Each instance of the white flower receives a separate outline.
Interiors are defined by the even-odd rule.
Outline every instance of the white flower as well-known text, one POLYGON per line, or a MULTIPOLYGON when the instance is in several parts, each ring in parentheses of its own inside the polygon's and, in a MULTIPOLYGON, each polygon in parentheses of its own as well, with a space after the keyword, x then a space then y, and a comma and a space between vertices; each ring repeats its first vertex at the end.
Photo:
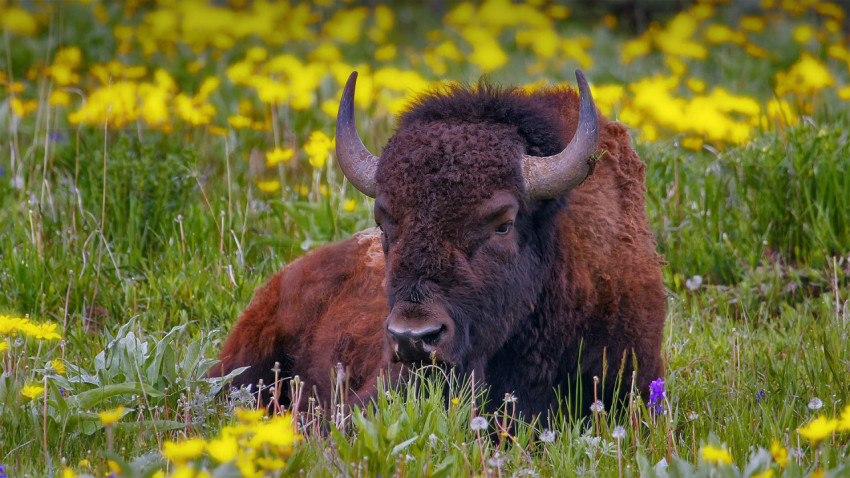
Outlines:
POLYGON ((702 276, 698 275, 694 275, 694 276, 686 280, 686 286, 689 290, 694 291, 700 288, 701 284, 702 284, 703 280, 702 276))
POLYGON ((626 434, 626 429, 622 426, 616 426, 613 431, 612 433, 612 437, 618 440, 625 438, 626 434))
POLYGON ((596 400, 590 407, 591 412, 601 412, 605 411, 605 407, 604 403, 600 400, 596 400))
POLYGON ((487 419, 481 416, 477 416, 472 419, 470 424, 470 428, 475 431, 478 431, 487 429, 488 425, 487 419))
POLYGON ((818 410, 823 407, 823 403, 822 400, 817 397, 813 397, 807 405, 810 410, 814 411, 818 410))
POLYGON ((554 441, 556 437, 556 433, 554 431, 546 429, 543 433, 542 432, 539 436, 540 441, 544 443, 550 443, 554 441))

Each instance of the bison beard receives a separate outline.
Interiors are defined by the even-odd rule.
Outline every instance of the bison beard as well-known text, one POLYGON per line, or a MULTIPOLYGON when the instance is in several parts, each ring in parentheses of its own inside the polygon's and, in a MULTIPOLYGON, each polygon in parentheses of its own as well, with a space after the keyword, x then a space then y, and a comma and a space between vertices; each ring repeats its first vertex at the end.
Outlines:
MULTIPOLYGON (((487 382, 493 394, 514 393, 519 410, 527 417, 558 407, 556 390, 575 390, 582 382, 581 413, 585 413, 593 395, 593 377, 605 378, 598 391, 607 404, 612 399, 618 374, 626 378, 620 394, 625 394, 636 364, 636 386, 643 392, 664 371, 660 353, 665 315, 665 297, 660 269, 662 262, 648 227, 645 210, 644 165, 633 150, 627 128, 596 113, 584 78, 577 72, 582 99, 573 90, 556 88, 532 93, 488 86, 445 88, 422 97, 400 118, 399 127, 378 159, 366 150, 357 136, 351 108, 356 75, 352 75, 341 102, 337 131, 338 161, 356 188, 375 198, 375 216, 379 227, 311 252, 282 269, 258 290, 223 347, 220 364, 210 374, 225 374, 241 366, 251 366, 234 380, 234 386, 274 381, 273 363, 281 363, 281 377, 299 376, 322 402, 331 399, 331 370, 339 362, 347 368, 353 403, 365 403, 376 391, 376 380, 383 372, 397 378, 406 364, 435 360, 487 382)), ((281 401, 289 405, 288 387, 283 385, 281 401)))

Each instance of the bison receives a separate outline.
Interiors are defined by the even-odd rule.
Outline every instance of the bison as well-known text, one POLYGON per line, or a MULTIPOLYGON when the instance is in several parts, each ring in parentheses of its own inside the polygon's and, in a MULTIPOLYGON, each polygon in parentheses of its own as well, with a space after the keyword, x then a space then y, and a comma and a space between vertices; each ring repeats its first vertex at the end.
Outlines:
MULTIPOLYGON (((397 129, 378 158, 369 152, 358 136, 352 111, 356 72, 347 81, 339 108, 336 130, 337 159, 347 179, 361 192, 374 199, 375 228, 313 251, 283 268, 258 290, 223 347, 218 375, 246 365, 251 367, 234 380, 235 385, 274 381, 274 362, 280 362, 280 377, 298 376, 324 402, 332 395, 331 371, 339 362, 345 366, 354 398, 367 399, 375 393, 377 378, 384 370, 395 376, 411 364, 436 362, 486 382, 492 393, 514 393, 519 411, 528 417, 557 407, 558 390, 574 390, 583 382, 584 410, 593 396, 593 377, 606 378, 598 393, 611 400, 618 373, 626 378, 620 392, 627 391, 636 369, 636 385, 645 392, 650 381, 664 373, 660 353, 665 316, 665 296, 660 269, 663 263, 647 223, 645 207, 645 166, 633 149, 627 127, 598 114, 583 73, 576 71, 579 94, 569 88, 553 88, 532 92, 488 85, 444 87, 422 96, 400 116, 397 129)), ((287 405, 291 399, 284 386, 281 401, 287 405)))

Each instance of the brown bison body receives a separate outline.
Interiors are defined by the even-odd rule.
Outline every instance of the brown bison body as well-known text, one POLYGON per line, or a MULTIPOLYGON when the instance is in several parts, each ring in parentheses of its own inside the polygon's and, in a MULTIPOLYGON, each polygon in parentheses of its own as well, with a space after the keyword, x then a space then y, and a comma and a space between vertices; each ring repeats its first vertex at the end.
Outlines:
POLYGON ((352 140, 353 122, 346 123, 348 96, 343 97, 337 134, 338 161, 354 185, 375 198, 375 216, 380 229, 359 233, 347 240, 320 248, 289 264, 258 291, 228 339, 221 355, 223 373, 244 365, 252 367, 234 380, 237 385, 273 381, 273 362, 281 362, 283 377, 298 375, 326 401, 331 393, 331 370, 338 362, 347 366, 351 388, 362 398, 374 391, 377 375, 398 363, 440 362, 486 382, 495 397, 512 392, 526 417, 557 405, 556 390, 575 390, 578 379, 583 385, 585 413, 596 375, 601 379, 607 362, 606 383, 600 384, 600 396, 610 401, 618 372, 625 378, 621 391, 627 391, 636 362, 638 388, 643 391, 663 372, 660 351, 665 314, 665 296, 658 257, 645 214, 644 165, 632 148, 626 127, 596 114, 583 77, 579 76, 582 99, 573 91, 559 88, 529 94, 519 89, 452 88, 423 97, 401 118, 398 129, 378 159, 352 140), (551 179, 551 163, 567 161, 557 174, 572 177, 551 179))

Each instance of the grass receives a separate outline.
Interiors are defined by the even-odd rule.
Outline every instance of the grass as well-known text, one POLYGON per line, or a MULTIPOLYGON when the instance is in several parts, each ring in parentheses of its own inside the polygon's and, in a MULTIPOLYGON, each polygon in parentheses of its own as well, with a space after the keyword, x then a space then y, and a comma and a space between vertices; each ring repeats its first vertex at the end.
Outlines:
MULTIPOLYGON (((823 105, 794 127, 758 132, 747 144, 694 151, 681 147, 679 135, 635 144, 647 167, 648 212, 660 249, 668 262, 664 272, 669 295, 664 351, 667 367, 665 413, 656 416, 638 402, 624 414, 605 413, 584 422, 573 418, 567 402, 561 416, 550 422, 518 423, 507 400, 482 433, 469 427, 483 399, 482 390, 426 371, 387 391, 363 414, 308 423, 306 436, 277 474, 376 476, 540 475, 549 476, 619 475, 618 449, 625 475, 663 476, 659 462, 666 462, 669 476, 748 476, 775 466, 769 450, 773 438, 793 452, 783 476, 802 476, 824 468, 835 476, 846 473, 850 436, 838 433, 814 447, 795 432, 819 414, 838 415, 850 402, 850 293, 850 148, 847 134, 850 118, 841 108, 823 105), (705 444, 726 448, 733 456, 733 466, 711 465, 700 457, 705 444), (509 435, 499 434, 497 423, 515 422, 509 435), (614 439, 613 429, 623 425, 626 438, 614 439), (553 430, 554 440, 539 438, 553 430)), ((12 476, 56 476, 66 464, 79 473, 106 474, 112 459, 126 476, 150 476, 165 464, 160 451, 165 441, 197 436, 212 438, 233 422, 233 408, 254 404, 249 393, 218 393, 223 383, 203 378, 228 331, 258 285, 281 266, 307 251, 372 225, 371 203, 347 185, 334 164, 319 170, 292 163, 272 171, 284 187, 274 194, 257 190, 257 157, 269 144, 268 134, 250 132, 218 137, 201 130, 180 130, 168 135, 149 130, 54 126, 47 119, 0 132, 0 313, 58 323, 62 341, 36 342, 14 337, 0 359, 0 462, 12 476), (96 412, 126 405, 124 419, 105 428, 96 412), (44 381, 48 392, 31 401, 20 394, 23 385, 44 381), (57 357, 68 365, 63 376, 46 365, 57 357), (294 192, 303 185, 310 189, 306 197, 294 192), (343 206, 353 198, 353 212, 343 206)), ((757 62, 729 50, 696 67, 711 82, 757 92, 763 82, 757 62)), ((288 134, 304 138, 313 128, 330 132, 331 119, 308 110, 279 113, 288 134)), ((368 110, 358 119, 366 144, 376 151, 391 133, 392 121, 384 115, 367 123, 368 110)), ((92 28, 90 56, 111 54, 116 48, 109 30, 92 28)), ((599 77, 622 78, 627 69, 612 55, 597 58, 599 77)), ((28 47, 8 51, 14 65, 28 65, 44 40, 28 39, 28 47)), ((601 51, 616 50, 617 36, 593 30, 601 51)), ((533 80, 518 68, 492 76, 521 83, 533 80)), ((660 62, 651 57, 632 70, 650 75, 660 62)), ((64 35, 83 35, 85 24, 69 20, 64 35)), ((468 79, 478 73, 466 64, 454 73, 468 79)), ((522 52, 512 52, 511 65, 531 62, 522 52)), ((223 91, 219 100, 232 106, 234 91, 223 91)), ((551 78, 567 77, 568 67, 549 71, 551 78)), ((229 464, 216 476, 236 476, 237 470, 229 464)), ((226 60, 205 67, 221 75, 226 60)), ((2 125, 16 120, 1 106, 2 125)))

